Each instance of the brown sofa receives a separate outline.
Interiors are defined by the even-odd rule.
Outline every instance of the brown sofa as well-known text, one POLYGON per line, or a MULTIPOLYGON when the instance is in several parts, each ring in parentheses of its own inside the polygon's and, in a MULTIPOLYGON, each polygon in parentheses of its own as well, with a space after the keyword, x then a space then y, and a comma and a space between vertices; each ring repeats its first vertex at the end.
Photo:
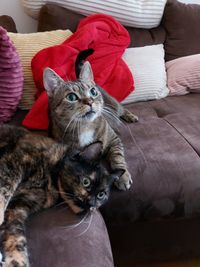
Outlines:
MULTIPOLYGON (((138 115, 140 119, 137 124, 131 124, 121 129, 121 137, 124 143, 127 162, 133 178, 133 187, 127 192, 120 192, 114 189, 109 201, 101 210, 109 233, 115 266, 129 265, 137 261, 149 261, 196 257, 200 256, 200 233, 199 229, 200 217, 200 120, 200 94, 190 94, 182 96, 167 97, 163 99, 126 105, 126 107, 138 115)), ((60 233, 52 229, 56 225, 62 224, 64 215, 68 222, 67 213, 62 210, 57 222, 57 208, 56 208, 33 217, 28 224, 27 234, 30 238, 30 252, 35 266, 82 266, 86 267, 93 266, 103 266, 107 267, 112 265, 112 259, 105 229, 99 212, 93 217, 99 223, 94 222, 85 237, 91 246, 85 247, 85 240, 60 240, 60 233), (67 252, 69 248, 68 241, 82 255, 90 250, 86 262, 76 262, 72 255, 73 251, 67 252), (73 258, 70 265, 65 265, 71 256, 73 258), (51 246, 44 245, 44 240, 49 242, 51 246), (48 260, 41 259, 40 252, 48 260), (99 233, 97 230, 98 224, 100 224, 99 233), (95 234, 102 239, 92 236, 95 234), (36 263, 36 256, 40 260, 36 263), (59 257, 59 264, 55 259, 59 257), (96 264, 92 261, 96 257, 96 264), (51 254, 55 247, 54 255, 51 254)), ((200 21, 200 5, 186 5, 173 0, 169 0, 164 11, 163 19, 159 27, 149 30, 143 29, 127 28, 131 36, 131 46, 140 46, 163 43, 165 48, 166 61, 183 56, 200 53, 200 32, 199 27, 200 21)), ((58 29, 68 29, 75 31, 77 24, 83 16, 57 6, 48 4, 41 9, 39 21, 38 31, 58 29)), ((23 116, 22 112, 18 112, 12 122, 18 125, 23 116)))

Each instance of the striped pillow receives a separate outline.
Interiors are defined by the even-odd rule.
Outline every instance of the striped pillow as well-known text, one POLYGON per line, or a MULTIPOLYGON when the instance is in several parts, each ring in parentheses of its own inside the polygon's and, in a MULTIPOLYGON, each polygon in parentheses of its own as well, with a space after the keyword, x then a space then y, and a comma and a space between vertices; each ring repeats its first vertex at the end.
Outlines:
POLYGON ((18 52, 21 59, 23 69, 24 77, 23 95, 19 104, 19 108, 26 110, 31 108, 35 100, 35 85, 32 74, 31 66, 31 62, 34 55, 41 50, 48 47, 59 44, 66 40, 72 33, 68 30, 55 30, 57 31, 52 31, 32 33, 25 34, 17 33, 8 33, 9 37, 13 42, 18 52))
POLYGON ((135 89, 126 99, 122 101, 123 104, 141 101, 145 101, 149 100, 158 99, 168 96, 169 91, 166 84, 167 82, 164 57, 164 51, 163 44, 158 45, 147 46, 143 47, 131 48, 126 49, 122 57, 126 63, 129 67, 134 77, 135 89))
POLYGON ((33 1, 29 0, 21 0, 26 12, 32 17, 37 18, 39 13, 40 8, 47 3, 56 3, 60 6, 77 12, 84 15, 89 15, 95 13, 102 13, 107 14, 112 16, 124 25, 129 26, 143 28, 150 28, 157 27, 160 23, 164 10, 164 9, 167 0, 125 0, 127 1, 119 0, 83 0, 37 0, 33 1))
POLYGON ((13 44, 7 34, 6 30, 2 27, 0 27, 0 123, 9 121, 14 114, 22 94, 23 84, 23 78, 22 67, 20 61, 19 56, 13 44))

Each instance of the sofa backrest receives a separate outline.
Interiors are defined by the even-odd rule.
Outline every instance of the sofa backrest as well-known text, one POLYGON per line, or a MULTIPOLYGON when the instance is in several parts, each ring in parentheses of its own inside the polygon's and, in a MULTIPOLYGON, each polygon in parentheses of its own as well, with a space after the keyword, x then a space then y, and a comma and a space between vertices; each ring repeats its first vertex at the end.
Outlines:
MULTIPOLYGON (((185 4, 175 0, 168 0, 164 12, 160 26, 150 29, 143 29, 131 27, 126 27, 130 34, 131 40, 130 47, 138 47, 163 43, 165 48, 165 57, 166 61, 180 57, 200 53, 200 27, 199 29, 200 21, 200 5, 194 4, 185 4)), ((61 29, 69 29, 74 32, 79 22, 84 16, 72 11, 54 4, 47 4, 42 7, 39 16, 38 31, 43 31, 61 29)))

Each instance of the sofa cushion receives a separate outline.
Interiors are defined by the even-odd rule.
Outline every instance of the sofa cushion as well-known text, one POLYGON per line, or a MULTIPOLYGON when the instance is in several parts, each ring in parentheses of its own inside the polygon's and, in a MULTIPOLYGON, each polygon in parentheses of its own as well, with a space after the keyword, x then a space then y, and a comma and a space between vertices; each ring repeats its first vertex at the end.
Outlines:
MULTIPOLYGON (((69 29, 73 32, 75 31, 80 21, 84 16, 72 11, 54 4, 45 4, 41 9, 38 21, 38 31, 43 31, 61 29, 69 29)), ((165 37, 165 31, 162 26, 158 26, 158 27, 150 29, 142 29, 131 27, 126 27, 130 35, 131 40, 130 47, 135 46, 133 47, 138 47, 148 45, 159 44, 164 43, 165 37)))
POLYGON ((28 244, 31 266, 44 267, 78 267, 83 266, 92 267, 96 266, 101 267, 114 267, 109 238, 105 224, 100 213, 96 212, 79 216, 75 215, 64 205, 59 207, 55 207, 39 213, 31 217, 27 223, 27 227, 26 232, 28 240, 28 244))
POLYGON ((15 23, 13 19, 11 19, 13 18, 7 15, 3 15, 1 16, 0 17, 0 26, 1 26, 6 29, 6 30, 10 32, 14 32, 16 33, 17 31, 15 23))
POLYGON ((72 33, 68 30, 58 30, 56 31, 50 31, 39 33, 8 33, 16 48, 19 54, 22 64, 24 76, 23 93, 19 106, 22 109, 26 109, 26 110, 31 108, 34 102, 35 98, 35 93, 36 91, 31 68, 31 62, 34 55, 39 51, 44 48, 59 44, 66 40, 72 33))
POLYGON ((162 100, 152 101, 148 103, 138 103, 125 106, 131 110, 140 117, 139 122, 122 127, 121 133, 121 137, 125 147, 125 153, 127 161, 133 180, 133 185, 129 191, 125 192, 114 191, 109 201, 102 209, 106 220, 110 223, 143 220, 167 218, 180 218, 199 215, 200 211, 200 196, 199 192, 200 188, 200 148, 199 144, 200 130, 200 113, 199 108, 200 98, 200 94, 192 94, 187 96, 171 97, 162 100), (146 106, 150 106, 148 110, 146 106))
POLYGON ((0 26, 0 123, 9 121, 15 112, 21 97, 23 88, 23 76, 21 62, 18 54, 15 47, 9 37, 6 30, 0 26))
POLYGON ((155 99, 159 99, 167 96, 169 92, 167 85, 167 79, 165 67, 164 54, 163 44, 154 45, 150 46, 127 48, 123 54, 122 58, 128 66, 134 78, 135 90, 128 95, 122 102, 123 104, 141 101, 145 101, 155 99))
POLYGON ((166 61, 168 61, 176 58, 200 53, 200 45, 199 47, 200 39, 200 27, 199 29, 200 21, 200 5, 194 4, 187 4, 181 3, 176 0, 169 0, 166 5, 162 22, 162 24, 165 28, 167 33, 166 38, 165 45, 166 57, 166 61))
POLYGON ((191 92, 200 92, 200 71, 199 73, 200 67, 200 54, 196 54, 194 55, 188 56, 175 59, 167 62, 166 64, 167 78, 167 82, 170 93, 170 95, 182 95, 187 94, 191 92))

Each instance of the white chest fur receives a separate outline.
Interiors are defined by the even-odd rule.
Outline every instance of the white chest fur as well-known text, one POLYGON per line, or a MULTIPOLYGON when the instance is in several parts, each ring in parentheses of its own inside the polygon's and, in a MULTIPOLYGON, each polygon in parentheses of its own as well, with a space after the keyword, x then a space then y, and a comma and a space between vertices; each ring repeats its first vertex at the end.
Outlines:
POLYGON ((90 130, 86 129, 84 130, 82 130, 80 134, 79 140, 81 148, 82 147, 83 147, 93 142, 94 134, 94 130, 90 130))

